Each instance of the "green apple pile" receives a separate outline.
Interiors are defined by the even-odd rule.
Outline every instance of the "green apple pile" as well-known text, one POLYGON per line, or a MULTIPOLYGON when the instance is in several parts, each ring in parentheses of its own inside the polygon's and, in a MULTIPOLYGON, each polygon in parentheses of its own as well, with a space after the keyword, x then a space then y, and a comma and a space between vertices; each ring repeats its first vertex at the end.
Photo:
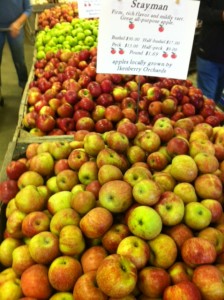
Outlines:
POLYGON ((78 52, 83 49, 89 49, 97 45, 98 27, 98 20, 96 19, 92 20, 86 19, 73 18, 71 22, 62 22, 58 23, 51 29, 47 28, 38 32, 36 36, 35 47, 37 52, 35 57, 38 59, 45 58, 47 51, 56 52, 60 49, 62 49, 74 52, 78 52))
POLYGON ((123 122, 122 126, 102 134, 79 129, 74 135, 74 140, 36 143, 27 144, 25 156, 10 162, 6 168, 7 179, 0 184, 0 200, 4 203, 6 219, 4 235, 0 245, 0 262, 3 270, 0 274, 0 299, 51 299, 85 300, 100 299, 161 299, 168 300, 193 299, 224 300, 224 244, 223 193, 224 171, 224 127, 214 127, 204 122, 196 124, 188 116, 173 123, 167 116, 157 119, 151 128, 143 129, 136 126, 135 131, 130 121, 123 122))

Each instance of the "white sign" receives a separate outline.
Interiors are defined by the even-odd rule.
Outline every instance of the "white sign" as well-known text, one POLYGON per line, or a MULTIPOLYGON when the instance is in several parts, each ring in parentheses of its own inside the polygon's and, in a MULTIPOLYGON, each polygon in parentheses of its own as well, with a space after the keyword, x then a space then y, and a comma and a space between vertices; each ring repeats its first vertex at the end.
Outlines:
POLYGON ((93 18, 99 18, 101 6, 101 1, 99 0, 78 0, 78 10, 79 18, 86 18, 84 19, 93 18))
POLYGON ((98 37, 97 73, 104 73, 127 74, 183 79, 187 78, 192 47, 195 31, 199 6, 200 1, 184 0, 180 0, 178 4, 176 0, 158 0, 153 2, 149 0, 101 0, 101 8, 98 37))

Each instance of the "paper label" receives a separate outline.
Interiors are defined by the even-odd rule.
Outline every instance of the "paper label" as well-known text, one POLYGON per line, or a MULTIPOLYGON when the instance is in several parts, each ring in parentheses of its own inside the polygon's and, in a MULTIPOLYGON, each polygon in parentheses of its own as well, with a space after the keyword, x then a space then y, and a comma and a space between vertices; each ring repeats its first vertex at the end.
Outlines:
POLYGON ((84 19, 93 18, 99 18, 101 6, 101 1, 99 0, 78 0, 78 8, 79 18, 86 18, 84 19))
POLYGON ((101 6, 98 39, 97 73, 104 73, 127 74, 183 79, 187 79, 189 65, 196 26, 199 6, 200 1, 180 0, 178 5, 175 0, 157 1, 153 2, 149 0, 101 0, 101 6))

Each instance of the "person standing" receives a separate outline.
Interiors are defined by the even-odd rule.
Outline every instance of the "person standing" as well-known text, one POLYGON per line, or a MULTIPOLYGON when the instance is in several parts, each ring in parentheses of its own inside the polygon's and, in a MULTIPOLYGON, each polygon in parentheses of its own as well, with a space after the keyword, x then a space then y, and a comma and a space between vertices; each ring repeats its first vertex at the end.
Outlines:
POLYGON ((29 0, 0 0, 0 64, 1 66, 4 45, 7 40, 12 56, 15 67, 17 73, 19 86, 24 90, 28 77, 27 66, 26 68, 24 49, 24 37, 25 35, 23 26, 27 19, 30 15, 32 10, 31 5, 29 0))
POLYGON ((198 43, 197 60, 197 84, 207 98, 211 98, 215 101, 218 106, 224 107, 224 99, 222 98, 222 94, 224 90, 224 0, 201 0, 199 10, 198 19, 202 21, 202 25, 198 43))

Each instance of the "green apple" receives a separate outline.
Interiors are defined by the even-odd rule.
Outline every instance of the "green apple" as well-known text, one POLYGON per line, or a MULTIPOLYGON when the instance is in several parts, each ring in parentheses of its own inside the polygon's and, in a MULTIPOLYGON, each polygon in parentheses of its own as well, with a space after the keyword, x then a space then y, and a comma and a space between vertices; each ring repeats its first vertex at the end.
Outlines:
POLYGON ((161 218, 157 212, 152 208, 148 206, 142 205, 141 206, 135 207, 130 213, 127 222, 130 231, 135 235, 146 240, 150 240, 154 238, 159 235, 162 229, 162 222, 161 218))
POLYGON ((28 185, 22 189, 16 194, 15 199, 15 203, 17 207, 21 212, 28 213, 36 211, 40 211, 44 209, 45 207, 45 200, 44 198, 38 190, 38 189, 36 186, 32 185, 28 185))
POLYGON ((184 155, 179 155, 173 158, 173 159, 171 163, 170 173, 174 178, 176 180, 180 182, 193 182, 196 178, 198 174, 198 169, 196 164, 194 160, 191 156, 186 155, 182 154, 184 155))
POLYGON ((52 262, 55 258, 59 256, 60 253, 59 248, 59 240, 57 236, 52 233, 48 231, 44 231, 37 234, 31 238, 28 245, 29 249, 30 255, 35 262, 39 264, 48 264, 52 262))
POLYGON ((44 153, 39 153, 33 157, 29 160, 29 170, 34 171, 38 173, 43 176, 47 176, 52 175, 54 168, 54 160, 52 156, 49 152, 42 152, 44 153))
POLYGON ((186 203, 185 210, 184 218, 183 220, 186 225, 194 230, 201 230, 207 227, 211 223, 212 215, 210 210, 202 204, 199 202, 191 202, 187 204, 186 203))
POLYGON ((60 210, 66 208, 71 208, 71 200, 73 195, 71 191, 60 191, 50 196, 50 198, 48 200, 47 207, 50 213, 53 215, 60 210))
POLYGON ((89 132, 84 138, 84 149, 86 153, 92 156, 97 156, 100 151, 105 148, 105 144, 104 140, 100 134, 95 132, 89 132))
POLYGON ((34 171, 26 171, 19 177, 17 182, 19 189, 21 189, 28 185, 40 186, 44 185, 44 181, 43 176, 42 176, 38 173, 34 171))
POLYGON ((20 283, 21 282, 19 278, 12 278, 14 279, 10 279, 4 282, 0 285, 0 299, 3 300, 8 300, 8 299, 12 300, 16 300, 20 299, 23 295, 22 289, 20 283))
POLYGON ((8 237, 3 240, 0 245, 0 260, 1 264, 5 267, 11 267, 12 265, 12 254, 14 250, 15 249, 22 244, 22 241, 18 239, 10 237, 8 237))
POLYGON ((191 183, 185 182, 181 182, 176 184, 173 190, 173 192, 181 198, 185 204, 192 202, 197 202, 198 200, 198 198, 193 184, 191 183))
POLYGON ((94 161, 88 161, 84 163, 83 163, 80 168, 78 172, 78 178, 81 184, 87 185, 93 181, 98 179, 98 167, 96 162, 94 161))
POLYGON ((125 181, 131 185, 133 187, 139 182, 146 179, 150 179, 152 178, 152 174, 150 170, 144 167, 140 166, 133 166, 127 170, 124 174, 124 181, 125 181))

